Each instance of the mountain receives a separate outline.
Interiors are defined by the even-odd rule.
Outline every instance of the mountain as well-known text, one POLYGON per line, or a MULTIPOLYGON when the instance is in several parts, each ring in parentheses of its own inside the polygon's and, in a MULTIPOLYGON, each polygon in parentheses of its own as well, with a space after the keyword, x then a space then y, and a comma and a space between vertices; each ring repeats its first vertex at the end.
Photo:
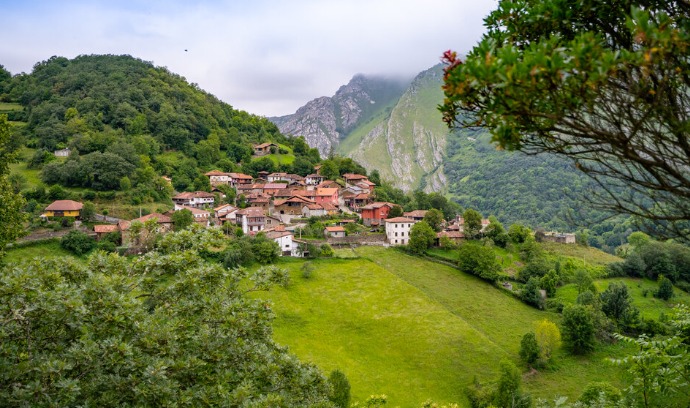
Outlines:
MULTIPOLYGON (((474 208, 486 215, 495 215, 504 223, 522 222, 533 227, 540 226, 566 231, 575 229, 565 221, 564 213, 577 206, 568 196, 584 192, 591 181, 569 162, 551 155, 528 156, 521 153, 498 150, 491 143, 491 136, 483 129, 448 129, 436 107, 443 101, 443 67, 439 64, 418 74, 402 92, 391 83, 357 75, 332 98, 324 97, 311 101, 292 115, 271 119, 283 133, 305 136, 308 143, 325 153, 333 145, 336 152, 354 159, 370 171, 378 169, 382 178, 407 191, 421 189, 430 192, 439 192, 466 208, 474 208), (366 95, 370 95, 369 85, 376 82, 379 95, 384 94, 389 97, 385 103, 369 103, 366 95), (344 131, 339 130, 337 123, 345 123, 344 131), (380 89, 389 86, 387 92, 380 89)), ((600 226, 597 235, 609 231, 599 246, 616 245, 625 228, 619 220, 600 226)), ((590 210, 585 213, 584 220, 596 220, 605 215, 590 210)))
POLYGON ((297 110, 295 114, 279 117, 268 118, 280 128, 283 134, 292 134, 298 136, 304 136, 309 146, 318 148, 322 156, 328 155, 332 147, 336 151, 339 144, 352 136, 354 131, 364 127, 372 121, 378 122, 379 118, 391 109, 393 103, 398 100, 409 84, 406 80, 372 76, 366 76, 359 74, 353 77, 348 84, 343 86, 331 97, 321 97, 313 100, 297 110))

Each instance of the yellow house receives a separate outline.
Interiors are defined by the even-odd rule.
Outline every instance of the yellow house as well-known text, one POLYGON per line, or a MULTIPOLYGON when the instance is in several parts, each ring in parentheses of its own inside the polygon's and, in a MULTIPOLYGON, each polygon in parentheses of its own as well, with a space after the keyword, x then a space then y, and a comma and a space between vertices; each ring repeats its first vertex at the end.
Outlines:
POLYGON ((69 200, 58 200, 55 201, 47 207, 42 215, 48 217, 79 217, 84 204, 75 201, 69 200))

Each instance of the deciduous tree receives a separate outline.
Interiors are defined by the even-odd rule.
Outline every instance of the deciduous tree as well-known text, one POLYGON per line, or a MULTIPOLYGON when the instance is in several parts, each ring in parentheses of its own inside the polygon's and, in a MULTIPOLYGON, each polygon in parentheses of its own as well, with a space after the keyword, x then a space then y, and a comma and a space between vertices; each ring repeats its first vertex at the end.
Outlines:
POLYGON ((532 154, 549 152, 569 159, 594 181, 594 187, 580 198, 596 209, 635 216, 650 233, 665 237, 690 238, 690 186, 687 94, 690 90, 690 56, 689 5, 682 1, 661 1, 579 2, 576 12, 570 12, 561 0, 531 1, 502 0, 484 21, 488 31, 463 61, 452 51, 445 54, 445 101, 441 109, 448 124, 487 127, 500 147, 532 154))

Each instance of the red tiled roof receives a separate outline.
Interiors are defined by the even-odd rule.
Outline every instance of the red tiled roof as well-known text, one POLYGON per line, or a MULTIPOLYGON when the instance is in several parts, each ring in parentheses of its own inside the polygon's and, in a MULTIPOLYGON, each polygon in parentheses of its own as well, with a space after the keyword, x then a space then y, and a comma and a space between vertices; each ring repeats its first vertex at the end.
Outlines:
POLYGON ((287 185, 283 183, 268 183, 263 186, 263 189, 276 189, 280 190, 281 189, 285 189, 287 185))
POLYGON ((374 202, 362 207, 359 208, 362 209, 376 209, 380 208, 384 206, 388 206, 392 208, 394 205, 394 204, 386 202, 374 202))
POLYGON ((242 173, 228 173, 231 178, 236 179, 253 179, 253 177, 242 173))
POLYGON ((203 198, 214 198, 215 196, 214 194, 206 192, 200 191, 196 191, 194 192, 185 192, 181 193, 174 197, 171 198, 176 199, 182 199, 203 198))
MULTIPOLYGON (((118 227, 122 230, 126 230, 130 228, 131 224, 135 222, 139 222, 143 223, 151 219, 156 218, 158 224, 167 223, 171 223, 173 222, 172 218, 162 214, 156 213, 152 213, 145 216, 135 219, 129 221, 125 220, 118 222, 118 227)), ((187 208, 186 206, 182 208, 187 208)))
POLYGON ((328 211, 332 211, 337 210, 337 207, 333 204, 329 202, 325 202, 320 204, 324 209, 328 211))
POLYGON ((325 227, 326 231, 331 232, 345 232, 345 229, 341 226, 336 226, 334 227, 325 227))
POLYGON ((220 176, 229 175, 229 173, 227 173, 217 170, 213 170, 204 174, 207 176, 220 176))
POLYGON ((116 225, 95 225, 93 230, 97 233, 108 233, 113 232, 118 230, 118 226, 116 225))
POLYGON ((404 217, 397 217, 393 218, 387 219, 384 221, 387 223, 393 222, 396 223, 402 223, 409 222, 414 223, 415 221, 411 219, 404 217))
POLYGON ((75 211, 80 210, 84 207, 82 203, 71 200, 57 200, 50 204, 45 210, 48 211, 75 211))
POLYGON ((368 179, 367 177, 359 174, 355 174, 349 173, 348 174, 344 174, 342 177, 345 179, 353 179, 355 180, 368 179))
POLYGON ((404 215, 406 217, 424 217, 428 211, 429 210, 416 210, 409 212, 405 212, 404 215))
POLYGON ((264 208, 260 207, 248 207, 246 208, 238 211, 237 214, 240 215, 246 215, 250 217, 256 217, 265 216, 264 208))

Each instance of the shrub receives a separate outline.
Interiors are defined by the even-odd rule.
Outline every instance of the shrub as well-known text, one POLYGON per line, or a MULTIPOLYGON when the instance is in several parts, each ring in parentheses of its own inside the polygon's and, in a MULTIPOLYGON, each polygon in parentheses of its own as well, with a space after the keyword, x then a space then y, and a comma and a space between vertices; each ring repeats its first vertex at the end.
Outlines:
POLYGON ((532 277, 523 288, 520 295, 522 300, 526 303, 533 306, 537 307, 541 309, 544 303, 544 299, 541 294, 539 290, 539 281, 536 277, 532 277))
POLYGON ((619 390, 607 382, 593 382, 588 384, 578 400, 580 402, 587 406, 591 405, 599 400, 601 394, 604 394, 604 402, 608 404, 616 404, 622 398, 619 390))
POLYGON ((534 277, 539 279, 546 275, 552 268, 551 264, 545 260, 542 259, 530 262, 526 265, 519 271, 518 276, 519 280, 523 282, 527 282, 530 278, 534 277))
POLYGON ((554 311, 558 313, 561 313, 565 305, 563 301, 562 300, 557 298, 552 298, 554 299, 547 299, 545 303, 545 305, 546 309, 554 311))
POLYGON ((89 236, 85 233, 75 230, 73 230, 63 237, 62 236, 61 245, 62 247, 78 255, 81 255, 91 250, 95 246, 95 241, 89 236))
POLYGON ((278 243, 272 240, 266 240, 254 246, 254 250, 257 261, 263 264, 267 264, 272 263, 276 261, 280 255, 280 248, 278 243))
POLYGON ((521 341, 521 347, 519 352, 520 358, 528 364, 532 365, 538 361, 540 354, 539 344, 538 343, 535 334, 531 332, 524 335, 521 341))
POLYGON ((331 393, 329 396, 330 401, 338 408, 349 408, 351 396, 350 393, 351 386, 344 373, 337 369, 332 371, 329 377, 329 381, 331 385, 331 393))
POLYGON ((308 262, 304 262, 300 269, 301 269, 302 273, 302 277, 305 279, 310 279, 313 275, 313 273, 315 269, 311 263, 311 262, 306 261, 308 262))
POLYGON ((320 246, 321 251, 321 256, 326 257, 332 257, 334 254, 334 252, 332 248, 328 243, 325 243, 320 246))
POLYGON ((656 294, 657 297, 661 299, 666 300, 670 299, 674 295, 673 290, 673 285, 671 281, 667 278, 662 275, 659 275, 659 281, 658 279, 659 288, 656 294))
POLYGON ((101 241, 97 243, 96 248, 103 251, 111 253, 116 252, 117 247, 116 244, 110 241, 105 240, 101 240, 101 241))
POLYGON ((564 344, 570 349, 573 354, 583 354, 593 349, 594 345, 594 337, 595 331, 593 319, 591 311, 587 306, 579 305, 573 305, 565 308, 563 312, 562 329, 564 344))
POLYGON ((560 332, 555 324, 547 319, 543 319, 537 323, 536 333, 535 337, 538 345, 539 346, 540 356, 543 362, 546 363, 550 360, 554 351, 560 347, 561 343, 561 336, 560 332))
POLYGON ((460 246, 458 257, 458 265, 461 271, 479 276, 484 279, 495 282, 498 278, 499 267, 493 249, 487 247, 483 247, 467 244, 460 246))

